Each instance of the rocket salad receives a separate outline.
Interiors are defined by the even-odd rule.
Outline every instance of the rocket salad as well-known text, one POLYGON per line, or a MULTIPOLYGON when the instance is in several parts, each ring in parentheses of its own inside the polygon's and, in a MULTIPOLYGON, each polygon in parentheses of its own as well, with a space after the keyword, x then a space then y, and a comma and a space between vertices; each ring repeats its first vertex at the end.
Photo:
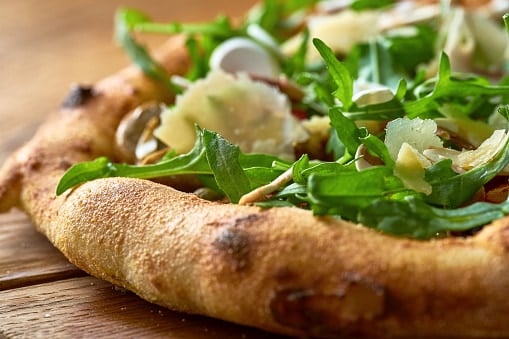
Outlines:
POLYGON ((331 215, 395 235, 422 239, 473 232, 480 227, 509 213, 509 132, 509 16, 487 6, 473 10, 444 3, 380 1, 283 1, 267 0, 251 11, 242 24, 235 26, 224 16, 204 24, 155 23, 143 13, 132 9, 122 9, 117 13, 116 37, 136 64, 147 74, 179 94, 175 103, 163 108, 156 127, 149 129, 152 148, 142 155, 163 154, 155 162, 115 163, 105 158, 74 165, 62 178, 57 188, 58 195, 80 183, 98 178, 121 176, 149 179, 180 175, 195 175, 203 185, 231 203, 254 204, 267 208, 290 206, 309 209, 316 215, 331 215), (192 65, 185 77, 170 76, 134 37, 134 32, 176 34, 185 34, 192 65), (242 52, 240 61, 255 55, 248 63, 240 66, 232 61, 234 53, 242 52))

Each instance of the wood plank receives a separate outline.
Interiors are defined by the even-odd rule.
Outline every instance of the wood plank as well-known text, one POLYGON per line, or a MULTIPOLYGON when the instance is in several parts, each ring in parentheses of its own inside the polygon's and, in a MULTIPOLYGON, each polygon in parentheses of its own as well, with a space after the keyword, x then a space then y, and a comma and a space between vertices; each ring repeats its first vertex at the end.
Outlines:
POLYGON ((281 338, 281 337, 258 330, 204 317, 178 313, 146 302, 129 292, 114 287, 110 284, 92 277, 82 277, 34 286, 27 287, 0 292, 0 334, 7 338, 28 337, 61 338, 74 338, 79 337, 102 338, 110 337, 121 338, 131 337, 156 338, 208 338, 213 339, 226 338, 281 338))
POLYGON ((0 290, 8 289, 23 286, 84 275, 84 273, 73 265, 58 251, 54 248, 44 236, 38 233, 25 215, 17 210, 4 215, 0 215, 0 290))

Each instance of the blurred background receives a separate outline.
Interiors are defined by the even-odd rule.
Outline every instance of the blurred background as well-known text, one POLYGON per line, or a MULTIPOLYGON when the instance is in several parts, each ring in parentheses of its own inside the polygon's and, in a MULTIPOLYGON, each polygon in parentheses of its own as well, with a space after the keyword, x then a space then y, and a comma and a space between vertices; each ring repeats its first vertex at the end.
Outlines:
MULTIPOLYGON (((166 22, 174 21, 187 22, 206 21, 214 18, 220 14, 239 17, 254 4, 256 0, 216 0, 212 1, 194 0, 114 0, 102 1, 80 0, 25 0, 21 1, 7 0, 0 0, 0 164, 9 153, 28 139, 48 113, 56 109, 73 83, 92 83, 127 65, 129 61, 122 49, 113 42, 114 13, 116 9, 123 6, 137 8, 149 14, 154 20, 166 22)), ((162 37, 149 39, 151 45, 161 41, 162 37)))

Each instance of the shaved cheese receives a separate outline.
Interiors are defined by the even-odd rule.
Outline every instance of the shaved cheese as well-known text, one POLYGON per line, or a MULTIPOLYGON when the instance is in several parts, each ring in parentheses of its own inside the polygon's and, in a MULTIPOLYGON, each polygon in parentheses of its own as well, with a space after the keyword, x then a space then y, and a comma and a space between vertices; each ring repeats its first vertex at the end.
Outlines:
POLYGON ((401 179, 406 187, 429 195, 432 191, 432 188, 430 184, 425 181, 425 168, 431 166, 431 162, 427 159, 416 149, 407 143, 403 143, 398 153, 393 173, 401 179))
MULTIPOLYGON (((357 12, 350 10, 345 10, 334 14, 328 15, 319 15, 310 17, 308 24, 309 31, 312 38, 318 38, 322 40, 336 53, 347 54, 358 42, 366 42, 375 37, 379 30, 376 23, 380 14, 376 11, 365 11, 357 12)), ((298 49, 301 44, 303 37, 302 35, 298 35, 283 44, 282 49, 283 53, 287 55, 292 55, 298 49)), ((319 54, 310 41, 307 57, 309 61, 321 60, 319 54)))
POLYGON ((231 142, 238 145, 243 152, 259 152, 275 155, 290 160, 294 158, 293 151, 293 143, 305 141, 308 134, 298 121, 291 113, 291 107, 287 97, 273 87, 260 82, 254 81, 244 74, 239 74, 235 77, 220 70, 214 70, 207 77, 194 83, 184 94, 177 97, 175 106, 165 111, 161 116, 161 124, 154 132, 155 136, 178 153, 185 153, 191 149, 195 141, 194 125, 217 132, 231 142))
POLYGON ((456 165, 466 170, 481 166, 491 161, 502 149, 507 142, 509 135, 503 130, 496 130, 493 134, 480 145, 476 150, 466 151, 463 152, 458 155, 456 165))
POLYGON ((442 148, 442 142, 436 134, 437 126, 433 120, 416 118, 411 120, 407 118, 399 118, 392 121, 387 124, 385 142, 392 159, 396 160, 403 144, 403 143, 407 143, 421 153, 426 149, 431 148, 442 148))

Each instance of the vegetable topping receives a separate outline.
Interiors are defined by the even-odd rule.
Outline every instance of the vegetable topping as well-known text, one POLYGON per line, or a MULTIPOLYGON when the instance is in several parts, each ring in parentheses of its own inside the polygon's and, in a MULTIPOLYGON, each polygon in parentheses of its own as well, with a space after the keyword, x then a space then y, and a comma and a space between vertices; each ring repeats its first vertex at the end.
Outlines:
POLYGON ((241 25, 233 26, 225 17, 203 24, 155 23, 144 14, 132 9, 121 9, 117 15, 117 39, 143 71, 178 94, 174 105, 143 107, 126 118, 117 134, 119 144, 134 164, 114 163, 105 158, 73 166, 62 178, 57 189, 57 195, 80 183, 100 177, 124 176, 148 179, 179 175, 194 175, 202 183, 201 196, 242 204, 255 204, 265 208, 292 206, 309 209, 317 215, 330 215, 352 221, 394 235, 425 239, 450 235, 466 235, 493 220, 509 214, 509 122, 509 13, 509 6, 497 1, 439 3, 431 1, 288 1, 266 0, 252 10, 241 25), (185 78, 169 76, 134 37, 135 32, 185 34, 192 66, 185 78))

